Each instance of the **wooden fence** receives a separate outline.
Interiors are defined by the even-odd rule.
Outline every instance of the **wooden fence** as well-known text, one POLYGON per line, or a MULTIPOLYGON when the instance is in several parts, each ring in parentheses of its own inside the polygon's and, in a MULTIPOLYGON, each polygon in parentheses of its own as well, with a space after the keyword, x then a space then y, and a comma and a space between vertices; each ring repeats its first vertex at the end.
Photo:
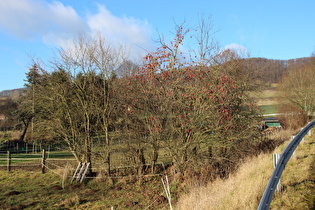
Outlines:
MULTIPOLYGON (((21 168, 26 167, 34 169, 38 168, 43 173, 45 173, 47 168, 48 170, 49 168, 48 164, 55 169, 57 165, 52 166, 54 161, 55 162, 59 161, 58 162, 62 161, 63 162, 67 161, 76 162, 75 158, 70 159, 58 158, 48 158, 47 153, 45 149, 43 149, 41 153, 42 154, 26 154, 28 157, 12 157, 12 152, 8 151, 7 150, 6 157, 0 158, 0 161, 6 161, 6 164, 2 164, 1 167, 5 167, 7 171, 11 171, 13 167, 16 167, 21 168), (17 161, 21 161, 20 163, 16 164, 12 163, 17 161), (29 157, 29 156, 33 155, 35 157, 29 157), (49 160, 49 164, 48 163, 47 160, 49 160)), ((64 166, 59 166, 62 167, 64 166)))
MULTIPOLYGON (((8 171, 8 172, 12 171, 14 167, 20 169, 28 168, 32 171, 37 170, 41 170, 42 173, 46 173, 47 169, 50 171, 55 172, 54 169, 58 169, 65 170, 66 168, 73 173, 72 177, 72 181, 81 182, 86 178, 95 178, 95 176, 91 177, 86 177, 85 175, 88 167, 84 165, 89 163, 78 163, 76 159, 62 158, 50 158, 45 149, 44 148, 40 154, 24 154, 28 156, 23 158, 19 157, 13 157, 17 153, 12 153, 9 151, 7 151, 6 157, 0 158, 0 161, 2 161, 0 168, 8 171), (4 160, 7 164, 2 164, 4 160), (28 157, 34 155, 34 158, 28 157), (72 164, 69 167, 69 162, 72 164), (20 161, 19 164, 15 162, 20 161), (77 165, 77 169, 75 168, 77 165)), ((110 177, 105 166, 100 168, 92 168, 93 172, 101 173, 105 176, 100 176, 103 177, 114 178, 118 179, 126 177, 132 177, 159 176, 165 173, 166 168, 163 162, 155 164, 155 172, 153 175, 151 172, 152 165, 150 164, 140 165, 122 166, 111 169, 110 177), (143 174, 139 175, 138 172, 138 167, 143 167, 143 174)))

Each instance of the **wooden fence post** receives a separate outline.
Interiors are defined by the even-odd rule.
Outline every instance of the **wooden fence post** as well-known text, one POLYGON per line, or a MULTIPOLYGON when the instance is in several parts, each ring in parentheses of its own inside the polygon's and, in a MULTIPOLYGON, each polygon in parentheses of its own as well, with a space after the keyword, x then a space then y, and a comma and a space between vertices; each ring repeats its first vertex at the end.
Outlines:
POLYGON ((10 173, 11 169, 11 156, 10 151, 7 151, 7 171, 9 171, 10 173))
POLYGON ((42 151, 42 165, 41 163, 42 167, 42 174, 46 173, 45 172, 45 168, 46 158, 46 153, 44 148, 42 151))

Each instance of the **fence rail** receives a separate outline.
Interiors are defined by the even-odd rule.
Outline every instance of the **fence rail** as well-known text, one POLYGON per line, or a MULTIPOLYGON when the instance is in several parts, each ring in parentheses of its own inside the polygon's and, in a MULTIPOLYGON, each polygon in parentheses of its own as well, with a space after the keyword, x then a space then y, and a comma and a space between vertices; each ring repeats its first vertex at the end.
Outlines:
POLYGON ((17 154, 13 153, 13 154, 9 151, 8 150, 6 156, 1 155, 0 162, 5 164, 0 164, 0 168, 6 167, 7 171, 11 171, 12 167, 16 167, 20 168, 23 167, 28 167, 28 168, 37 166, 35 167, 41 168, 43 174, 44 172, 45 174, 45 170, 48 166, 46 165, 49 163, 50 165, 55 161, 76 161, 73 157, 72 159, 66 158, 68 159, 62 158, 49 158, 49 155, 47 155, 46 151, 43 149, 41 154, 17 154), (49 162, 46 162, 48 160, 49 162))
MULTIPOLYGON (((17 158, 10 155, 17 155, 8 151, 6 156, 2 155, 0 158, 0 170, 5 170, 10 171, 14 168, 25 170, 25 169, 34 171, 35 170, 41 170, 44 174, 46 170, 54 172, 54 169, 60 169, 65 170, 66 167, 71 173, 75 171, 75 165, 77 164, 77 160, 73 158, 48 158, 48 156, 43 149, 42 154, 26 154, 27 158, 20 157, 24 155, 19 155, 17 158), (38 156, 36 157, 29 157, 31 156, 38 156), (70 166, 68 165, 70 162, 70 166)), ((166 168, 163 162, 159 162, 155 164, 154 168, 155 173, 152 174, 148 171, 151 171, 153 166, 152 164, 131 165, 125 166, 120 166, 111 168, 109 176, 107 169, 109 168, 99 165, 95 166, 91 168, 94 173, 102 173, 102 175, 98 177, 93 176, 89 177, 85 176, 84 179, 93 178, 111 178, 118 179, 128 177, 133 177, 137 178, 144 177, 159 176, 163 175, 166 169, 166 168), (143 167, 143 174, 139 175, 138 170, 139 167, 143 167)))
POLYGON ((305 135, 315 126, 315 120, 306 125, 305 127, 301 129, 299 133, 294 137, 283 151, 270 178, 267 186, 261 199, 260 203, 258 207, 258 210, 265 210, 269 209, 269 208, 274 192, 279 181, 283 171, 287 163, 297 147, 302 140, 305 135))

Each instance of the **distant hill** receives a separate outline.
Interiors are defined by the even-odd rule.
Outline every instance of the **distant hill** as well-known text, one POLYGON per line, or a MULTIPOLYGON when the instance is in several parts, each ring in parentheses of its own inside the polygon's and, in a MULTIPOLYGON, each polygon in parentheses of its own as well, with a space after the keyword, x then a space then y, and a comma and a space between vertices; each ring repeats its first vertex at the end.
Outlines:
POLYGON ((248 58, 246 59, 249 63, 252 69, 258 78, 266 84, 274 83, 278 83, 282 77, 289 69, 297 66, 301 66, 308 63, 312 62, 313 57, 302 57, 304 58, 300 58, 285 60, 280 60, 261 58, 248 58))
MULTIPOLYGON (((304 65, 305 64, 311 62, 314 57, 307 57, 285 60, 281 60, 262 58, 256 57, 258 58, 245 58, 245 60, 247 60, 250 65, 252 70, 256 76, 260 80, 264 82, 265 84, 278 83, 285 72, 290 68, 294 66, 304 65)), ((0 94, 0 98, 11 97, 19 96, 22 92, 26 90, 26 88, 17 88, 19 89, 5 90, 1 91, 0 94)))
POLYGON ((19 89, 5 90, 1 91, 0 94, 0 98, 5 98, 9 97, 14 98, 16 96, 18 96, 23 93, 23 90, 24 92, 26 88, 17 88, 19 89))

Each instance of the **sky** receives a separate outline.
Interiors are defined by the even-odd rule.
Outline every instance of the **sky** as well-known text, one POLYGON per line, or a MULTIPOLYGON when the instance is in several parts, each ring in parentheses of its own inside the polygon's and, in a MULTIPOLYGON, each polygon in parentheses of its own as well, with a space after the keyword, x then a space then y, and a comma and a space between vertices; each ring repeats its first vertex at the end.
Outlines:
POLYGON ((25 82, 25 75, 32 64, 32 60, 42 60, 46 62, 55 57, 58 49, 66 46, 79 34, 92 34, 96 32, 102 32, 112 43, 120 43, 128 47, 130 54, 139 56, 156 48, 156 41, 160 34, 170 38, 176 25, 186 21, 187 25, 192 28, 196 26, 201 17, 211 17, 215 33, 214 36, 223 48, 234 48, 245 49, 250 53, 250 57, 260 57, 272 59, 291 59, 310 56, 315 49, 315 0, 307 0, 292 1, 284 0, 168 0, 154 0, 150 1, 138 0, 0 0, 0 91, 9 89, 22 88, 25 82))

